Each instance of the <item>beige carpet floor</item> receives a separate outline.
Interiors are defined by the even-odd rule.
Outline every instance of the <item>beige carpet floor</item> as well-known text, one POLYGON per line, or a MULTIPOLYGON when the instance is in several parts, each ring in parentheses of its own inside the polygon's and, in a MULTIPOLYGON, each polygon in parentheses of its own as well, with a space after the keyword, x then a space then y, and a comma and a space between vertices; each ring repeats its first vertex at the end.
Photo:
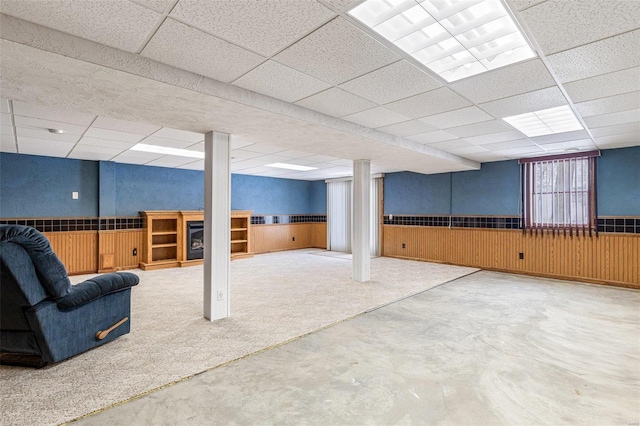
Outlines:
MULTIPOLYGON (((37 370, 18 367, 0 366, 1 425, 46 425, 63 423, 228 362, 279 344, 349 318, 376 307, 425 290, 476 271, 471 268, 401 260, 381 257, 371 260, 371 281, 363 284, 351 281, 351 263, 339 258, 311 255, 318 250, 297 250, 256 256, 231 262, 231 317, 212 323, 202 317, 202 267, 177 268, 155 271, 133 271, 140 276, 140 284, 132 290, 131 333, 112 342, 63 362, 37 370)), ((75 284, 90 276, 71 277, 75 284)))

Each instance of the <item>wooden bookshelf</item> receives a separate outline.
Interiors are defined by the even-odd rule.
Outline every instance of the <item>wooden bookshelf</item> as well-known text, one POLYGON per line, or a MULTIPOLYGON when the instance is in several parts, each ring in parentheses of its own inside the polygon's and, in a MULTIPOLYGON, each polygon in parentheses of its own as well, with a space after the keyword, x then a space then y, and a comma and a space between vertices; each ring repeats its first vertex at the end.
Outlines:
MULTIPOLYGON (((142 211, 145 222, 144 234, 145 254, 139 268, 149 270, 174 267, 181 267, 202 264, 202 259, 187 260, 187 221, 204 221, 204 211, 142 211)), ((231 211, 230 250, 231 260, 252 256, 250 240, 250 227, 251 211, 231 211)))

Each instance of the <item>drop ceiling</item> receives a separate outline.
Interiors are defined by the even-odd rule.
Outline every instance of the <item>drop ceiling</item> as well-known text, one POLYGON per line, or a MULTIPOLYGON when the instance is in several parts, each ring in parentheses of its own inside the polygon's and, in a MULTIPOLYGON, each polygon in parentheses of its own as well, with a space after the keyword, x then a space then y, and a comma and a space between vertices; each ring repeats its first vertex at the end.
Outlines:
POLYGON ((556 154, 571 150, 608 149, 640 145, 640 2, 627 0, 507 0, 503 2, 536 50, 537 57, 449 84, 346 13, 361 0, 219 0, 212 3, 194 0, 105 0, 97 2, 50 0, 3 0, 0 4, 0 150, 8 152, 203 170, 203 160, 129 150, 136 142, 203 152, 203 133, 214 129, 232 134, 231 168, 234 173, 313 180, 350 175, 353 159, 371 159, 374 172, 411 171, 429 173, 478 169, 483 162, 556 154), (568 105, 585 129, 529 138, 502 119, 508 117, 568 105), (290 163, 317 168, 306 172, 265 167, 272 163, 290 163), (50 128, 63 129, 63 134, 49 133, 50 128))

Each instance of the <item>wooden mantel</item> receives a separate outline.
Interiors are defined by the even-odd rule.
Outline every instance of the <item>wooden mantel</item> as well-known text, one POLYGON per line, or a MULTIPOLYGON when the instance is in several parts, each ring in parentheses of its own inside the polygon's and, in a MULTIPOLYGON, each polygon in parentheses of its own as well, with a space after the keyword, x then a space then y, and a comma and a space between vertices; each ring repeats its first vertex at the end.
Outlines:
MULTIPOLYGON (((194 221, 204 221, 204 211, 143 211, 141 213, 145 221, 144 233, 145 253, 144 260, 140 264, 140 269, 149 270, 174 267, 181 267, 202 264, 203 259, 187 260, 187 222, 194 221)), ((231 259, 252 256, 250 239, 251 211, 241 210, 231 211, 231 259)))

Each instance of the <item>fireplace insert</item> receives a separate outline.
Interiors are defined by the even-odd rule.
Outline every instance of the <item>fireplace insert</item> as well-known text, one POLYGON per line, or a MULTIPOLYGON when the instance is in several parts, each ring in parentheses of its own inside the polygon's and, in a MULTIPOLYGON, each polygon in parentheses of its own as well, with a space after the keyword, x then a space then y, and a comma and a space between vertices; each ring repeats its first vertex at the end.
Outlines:
POLYGON ((204 221, 187 221, 187 260, 202 259, 204 254, 204 221))

